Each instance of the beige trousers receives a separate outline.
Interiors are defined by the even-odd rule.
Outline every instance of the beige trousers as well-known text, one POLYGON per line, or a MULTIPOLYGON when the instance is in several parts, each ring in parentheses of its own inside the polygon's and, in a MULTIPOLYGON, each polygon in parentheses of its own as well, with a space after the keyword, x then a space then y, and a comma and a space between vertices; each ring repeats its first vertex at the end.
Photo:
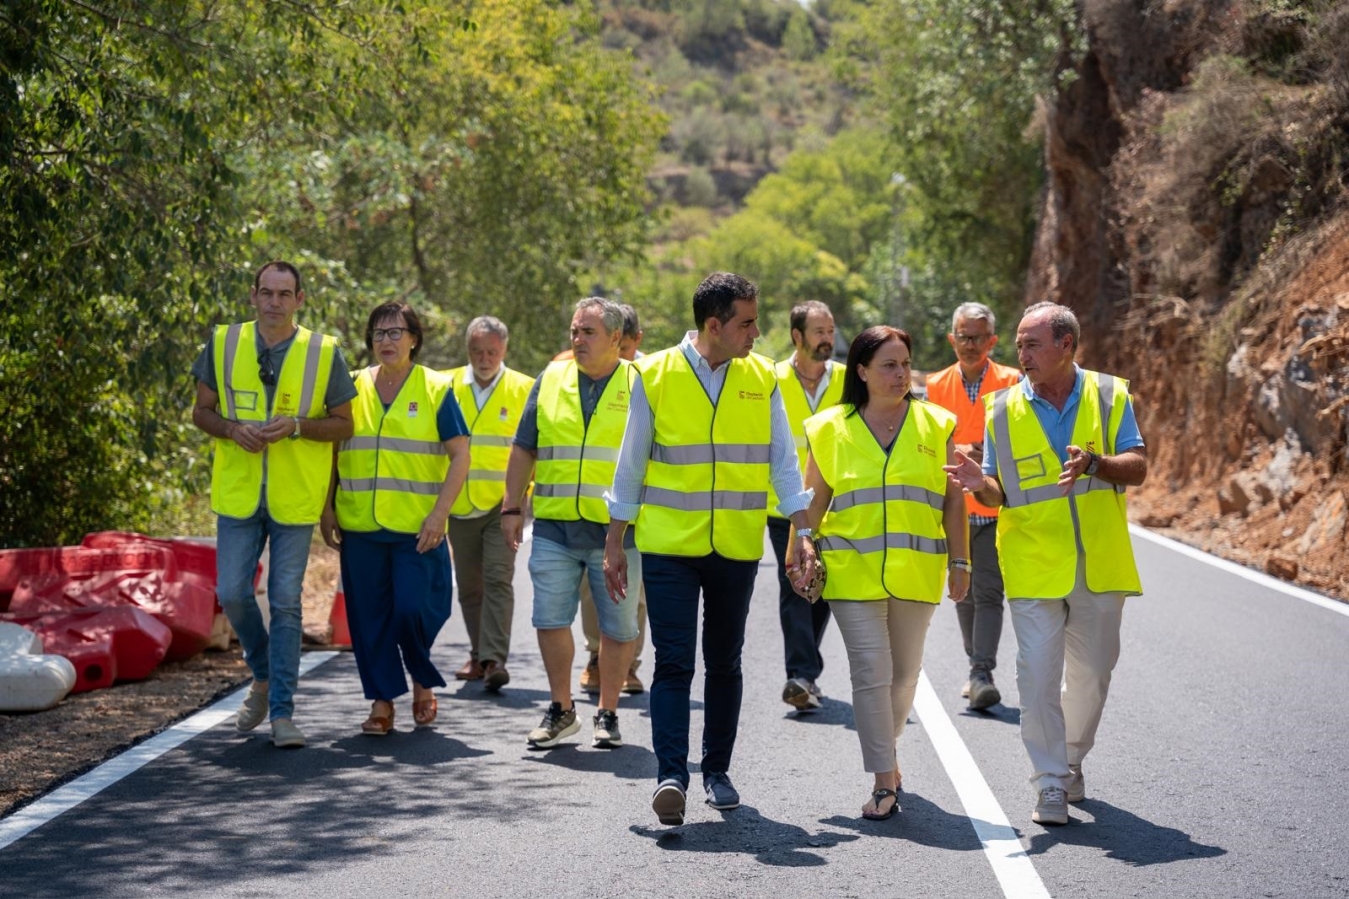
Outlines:
POLYGON ((867 773, 882 773, 897 770, 896 743, 905 726, 913 701, 921 668, 925 638, 937 604, 890 599, 871 601, 830 600, 830 606, 847 650, 852 684, 854 720, 861 745, 864 767, 867 773))
POLYGON ((451 518, 448 523, 448 537, 451 545, 455 577, 459 592, 459 602, 471 644, 471 658, 480 661, 495 661, 504 665, 509 655, 514 604, 513 581, 516 554, 508 546, 501 531, 500 505, 485 515, 469 519, 451 518))
POLYGON ((1113 671, 1120 652, 1120 633, 1125 596, 1119 593, 1094 594, 1085 587, 1082 560, 1079 556, 1076 587, 1062 600, 1016 600, 1008 602, 1018 646, 1017 683, 1021 706, 1021 736, 1033 770, 1030 779, 1036 790, 1052 786, 1068 786, 1068 764, 1080 764, 1094 745, 1113 671))

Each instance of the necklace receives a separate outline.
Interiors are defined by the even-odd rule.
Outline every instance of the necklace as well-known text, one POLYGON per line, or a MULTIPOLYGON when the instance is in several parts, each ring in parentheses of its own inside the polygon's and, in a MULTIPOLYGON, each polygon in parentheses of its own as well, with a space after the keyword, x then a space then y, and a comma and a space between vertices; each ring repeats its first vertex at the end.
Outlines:
POLYGON ((899 414, 893 424, 887 424, 875 417, 877 413, 872 413, 872 417, 867 417, 866 413, 863 414, 864 419, 871 427, 883 430, 887 433, 893 433, 897 428, 904 415, 904 408, 901 407, 899 414))
POLYGON ((794 359, 791 364, 799 379, 806 383, 816 384, 822 379, 827 368, 821 371, 819 375, 811 377, 804 374, 797 365, 794 359))

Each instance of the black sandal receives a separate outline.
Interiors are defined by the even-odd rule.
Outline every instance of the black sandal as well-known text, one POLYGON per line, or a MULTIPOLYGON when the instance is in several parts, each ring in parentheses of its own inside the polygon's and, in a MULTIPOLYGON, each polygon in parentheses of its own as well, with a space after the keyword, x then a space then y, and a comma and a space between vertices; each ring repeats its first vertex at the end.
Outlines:
POLYGON ((892 798, 894 801, 888 811, 884 813, 873 813, 863 810, 862 817, 869 820, 885 820, 893 816, 899 809, 898 797, 895 791, 888 789, 878 789, 873 792, 871 797, 874 805, 878 810, 884 798, 892 798))

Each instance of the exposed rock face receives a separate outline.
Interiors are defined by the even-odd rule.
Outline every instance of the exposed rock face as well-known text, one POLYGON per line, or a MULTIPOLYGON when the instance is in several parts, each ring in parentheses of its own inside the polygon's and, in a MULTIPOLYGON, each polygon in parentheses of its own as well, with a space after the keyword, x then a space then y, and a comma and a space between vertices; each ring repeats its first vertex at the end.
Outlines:
POLYGON ((1349 227, 1340 160, 1349 143, 1349 61, 1349 6, 1319 14, 1235 0, 1087 0, 1081 6, 1088 52, 1063 64, 1073 76, 1044 109, 1047 181, 1026 301, 1051 299, 1076 309, 1083 324, 1082 364, 1129 377, 1152 462, 1149 483, 1134 499, 1144 516, 1245 561, 1341 595, 1349 592, 1344 499, 1349 479, 1349 227))

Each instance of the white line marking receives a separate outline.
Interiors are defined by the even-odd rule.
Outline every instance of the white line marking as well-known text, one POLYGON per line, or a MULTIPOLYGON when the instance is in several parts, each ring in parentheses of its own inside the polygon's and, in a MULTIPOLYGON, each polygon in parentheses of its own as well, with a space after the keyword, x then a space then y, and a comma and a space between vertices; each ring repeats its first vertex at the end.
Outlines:
POLYGON ((1349 617, 1349 603, 1344 603, 1227 560, 1215 556, 1183 543, 1152 532, 1138 525, 1129 524, 1132 534, 1191 558, 1244 578, 1256 584, 1349 617))
POLYGON ((1049 899, 1050 895, 968 749, 942 705, 925 672, 921 672, 914 702, 914 708, 946 771, 983 846, 985 854, 1007 899, 1049 899))
MULTIPOLYGON (((87 773, 0 821, 0 851, 33 831, 73 808, 168 752, 224 721, 237 711, 249 687, 246 686, 153 737, 132 747, 87 773)), ((303 653, 299 672, 301 676, 338 655, 335 651, 303 653)))

